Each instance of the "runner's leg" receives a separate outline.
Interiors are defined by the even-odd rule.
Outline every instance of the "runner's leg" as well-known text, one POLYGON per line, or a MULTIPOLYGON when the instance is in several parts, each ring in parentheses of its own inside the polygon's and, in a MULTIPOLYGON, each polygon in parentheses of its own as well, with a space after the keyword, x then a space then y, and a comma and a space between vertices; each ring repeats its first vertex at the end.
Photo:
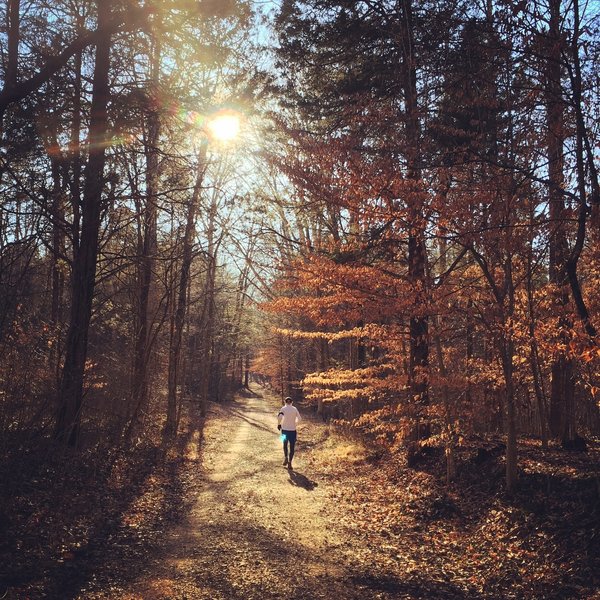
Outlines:
POLYGON ((288 438, 290 443, 290 447, 289 462, 291 463, 293 459, 295 451, 295 445, 296 441, 297 433, 296 431, 291 431, 286 434, 286 438, 288 438))

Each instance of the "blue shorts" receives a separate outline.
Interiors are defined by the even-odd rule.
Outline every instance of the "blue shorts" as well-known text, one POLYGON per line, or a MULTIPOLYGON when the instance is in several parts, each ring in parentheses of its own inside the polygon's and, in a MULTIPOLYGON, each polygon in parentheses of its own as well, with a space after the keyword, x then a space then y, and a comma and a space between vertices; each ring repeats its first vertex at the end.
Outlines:
POLYGON ((295 430, 282 430, 281 432, 284 437, 284 441, 288 441, 293 444, 296 442, 297 435, 297 431, 295 430))

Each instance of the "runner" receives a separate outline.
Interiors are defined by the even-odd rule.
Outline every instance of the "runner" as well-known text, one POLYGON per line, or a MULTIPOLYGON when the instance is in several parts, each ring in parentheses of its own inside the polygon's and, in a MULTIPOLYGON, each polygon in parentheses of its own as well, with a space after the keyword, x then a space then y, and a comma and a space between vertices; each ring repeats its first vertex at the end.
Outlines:
POLYGON ((299 411, 293 406, 291 397, 286 397, 284 406, 282 406, 278 414, 278 424, 277 428, 281 431, 282 435, 284 456, 285 457, 283 465, 288 467, 288 469, 293 470, 292 462, 294 455, 297 433, 296 428, 301 419, 299 411), (289 445, 289 460, 288 457, 288 443, 289 445))

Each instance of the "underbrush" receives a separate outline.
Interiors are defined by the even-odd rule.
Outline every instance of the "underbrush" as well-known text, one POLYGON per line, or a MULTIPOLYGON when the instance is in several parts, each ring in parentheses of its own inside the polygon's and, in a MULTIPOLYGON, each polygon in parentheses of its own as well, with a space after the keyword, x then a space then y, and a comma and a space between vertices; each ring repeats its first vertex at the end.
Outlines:
MULTIPOLYGON (((512 497, 505 494, 503 442, 498 438, 476 438, 465 443, 457 457, 457 477, 449 486, 445 481, 445 460, 443 452, 424 453, 416 465, 409 467, 404 453, 382 453, 368 444, 365 460, 349 460, 341 469, 339 463, 327 470, 327 477, 346 479, 347 485, 335 487, 333 493, 337 505, 346 505, 340 511, 344 524, 363 540, 357 552, 359 560, 376 566, 380 580, 388 581, 387 590, 415 595, 420 598, 456 598, 540 600, 596 600, 600 595, 600 442, 592 439, 587 453, 572 453, 555 446, 544 450, 538 440, 522 440, 519 445, 519 489, 512 497)), ((357 575, 362 586, 366 582, 357 575)))
POLYGON ((196 458, 185 449, 191 438, 197 437, 201 426, 196 415, 187 415, 183 432, 173 443, 161 439, 158 426, 149 427, 149 433, 129 448, 113 448, 100 438, 83 450, 76 451, 64 448, 43 437, 22 446, 21 451, 6 453, 0 460, 0 598, 54 598, 76 596, 80 590, 97 582, 106 574, 124 573, 157 543, 165 522, 179 518, 184 512, 185 486, 192 485, 191 468, 196 458))

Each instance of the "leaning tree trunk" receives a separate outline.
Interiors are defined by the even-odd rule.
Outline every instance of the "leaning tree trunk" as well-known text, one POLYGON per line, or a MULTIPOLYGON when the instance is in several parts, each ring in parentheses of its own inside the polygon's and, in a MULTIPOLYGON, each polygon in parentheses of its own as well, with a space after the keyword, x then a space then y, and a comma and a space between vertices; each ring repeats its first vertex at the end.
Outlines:
MULTIPOLYGON (((61 381, 59 404, 55 433, 58 440, 73 446, 78 443, 80 429, 84 371, 87 354, 88 333, 91 316, 97 261, 105 158, 108 127, 107 108, 110 91, 109 82, 111 36, 107 34, 98 41, 96 48, 89 133, 89 156, 85 171, 85 178, 81 216, 82 222, 80 242, 74 258, 71 289, 71 312, 66 344, 66 352, 61 381)), ((106 28, 110 20, 112 0, 97 0, 98 29, 106 28)))
POLYGON ((598 175, 590 148, 583 113, 583 106, 582 77, 580 59, 580 23, 579 4, 578 0, 574 0, 573 5, 574 22, 573 26, 571 79, 573 108, 576 116, 576 145, 575 149, 577 177, 577 188, 579 199, 576 239, 567 261, 566 269, 573 299, 578 315, 590 339, 594 344, 597 331, 591 319, 580 285, 578 274, 578 262, 585 243, 588 212, 588 198, 592 205, 592 210, 597 209, 600 202, 600 193, 598 181, 598 175), (586 191, 586 173, 590 182, 591 193, 589 199, 586 191), (585 159, 586 154, 588 158, 587 165, 585 159))

